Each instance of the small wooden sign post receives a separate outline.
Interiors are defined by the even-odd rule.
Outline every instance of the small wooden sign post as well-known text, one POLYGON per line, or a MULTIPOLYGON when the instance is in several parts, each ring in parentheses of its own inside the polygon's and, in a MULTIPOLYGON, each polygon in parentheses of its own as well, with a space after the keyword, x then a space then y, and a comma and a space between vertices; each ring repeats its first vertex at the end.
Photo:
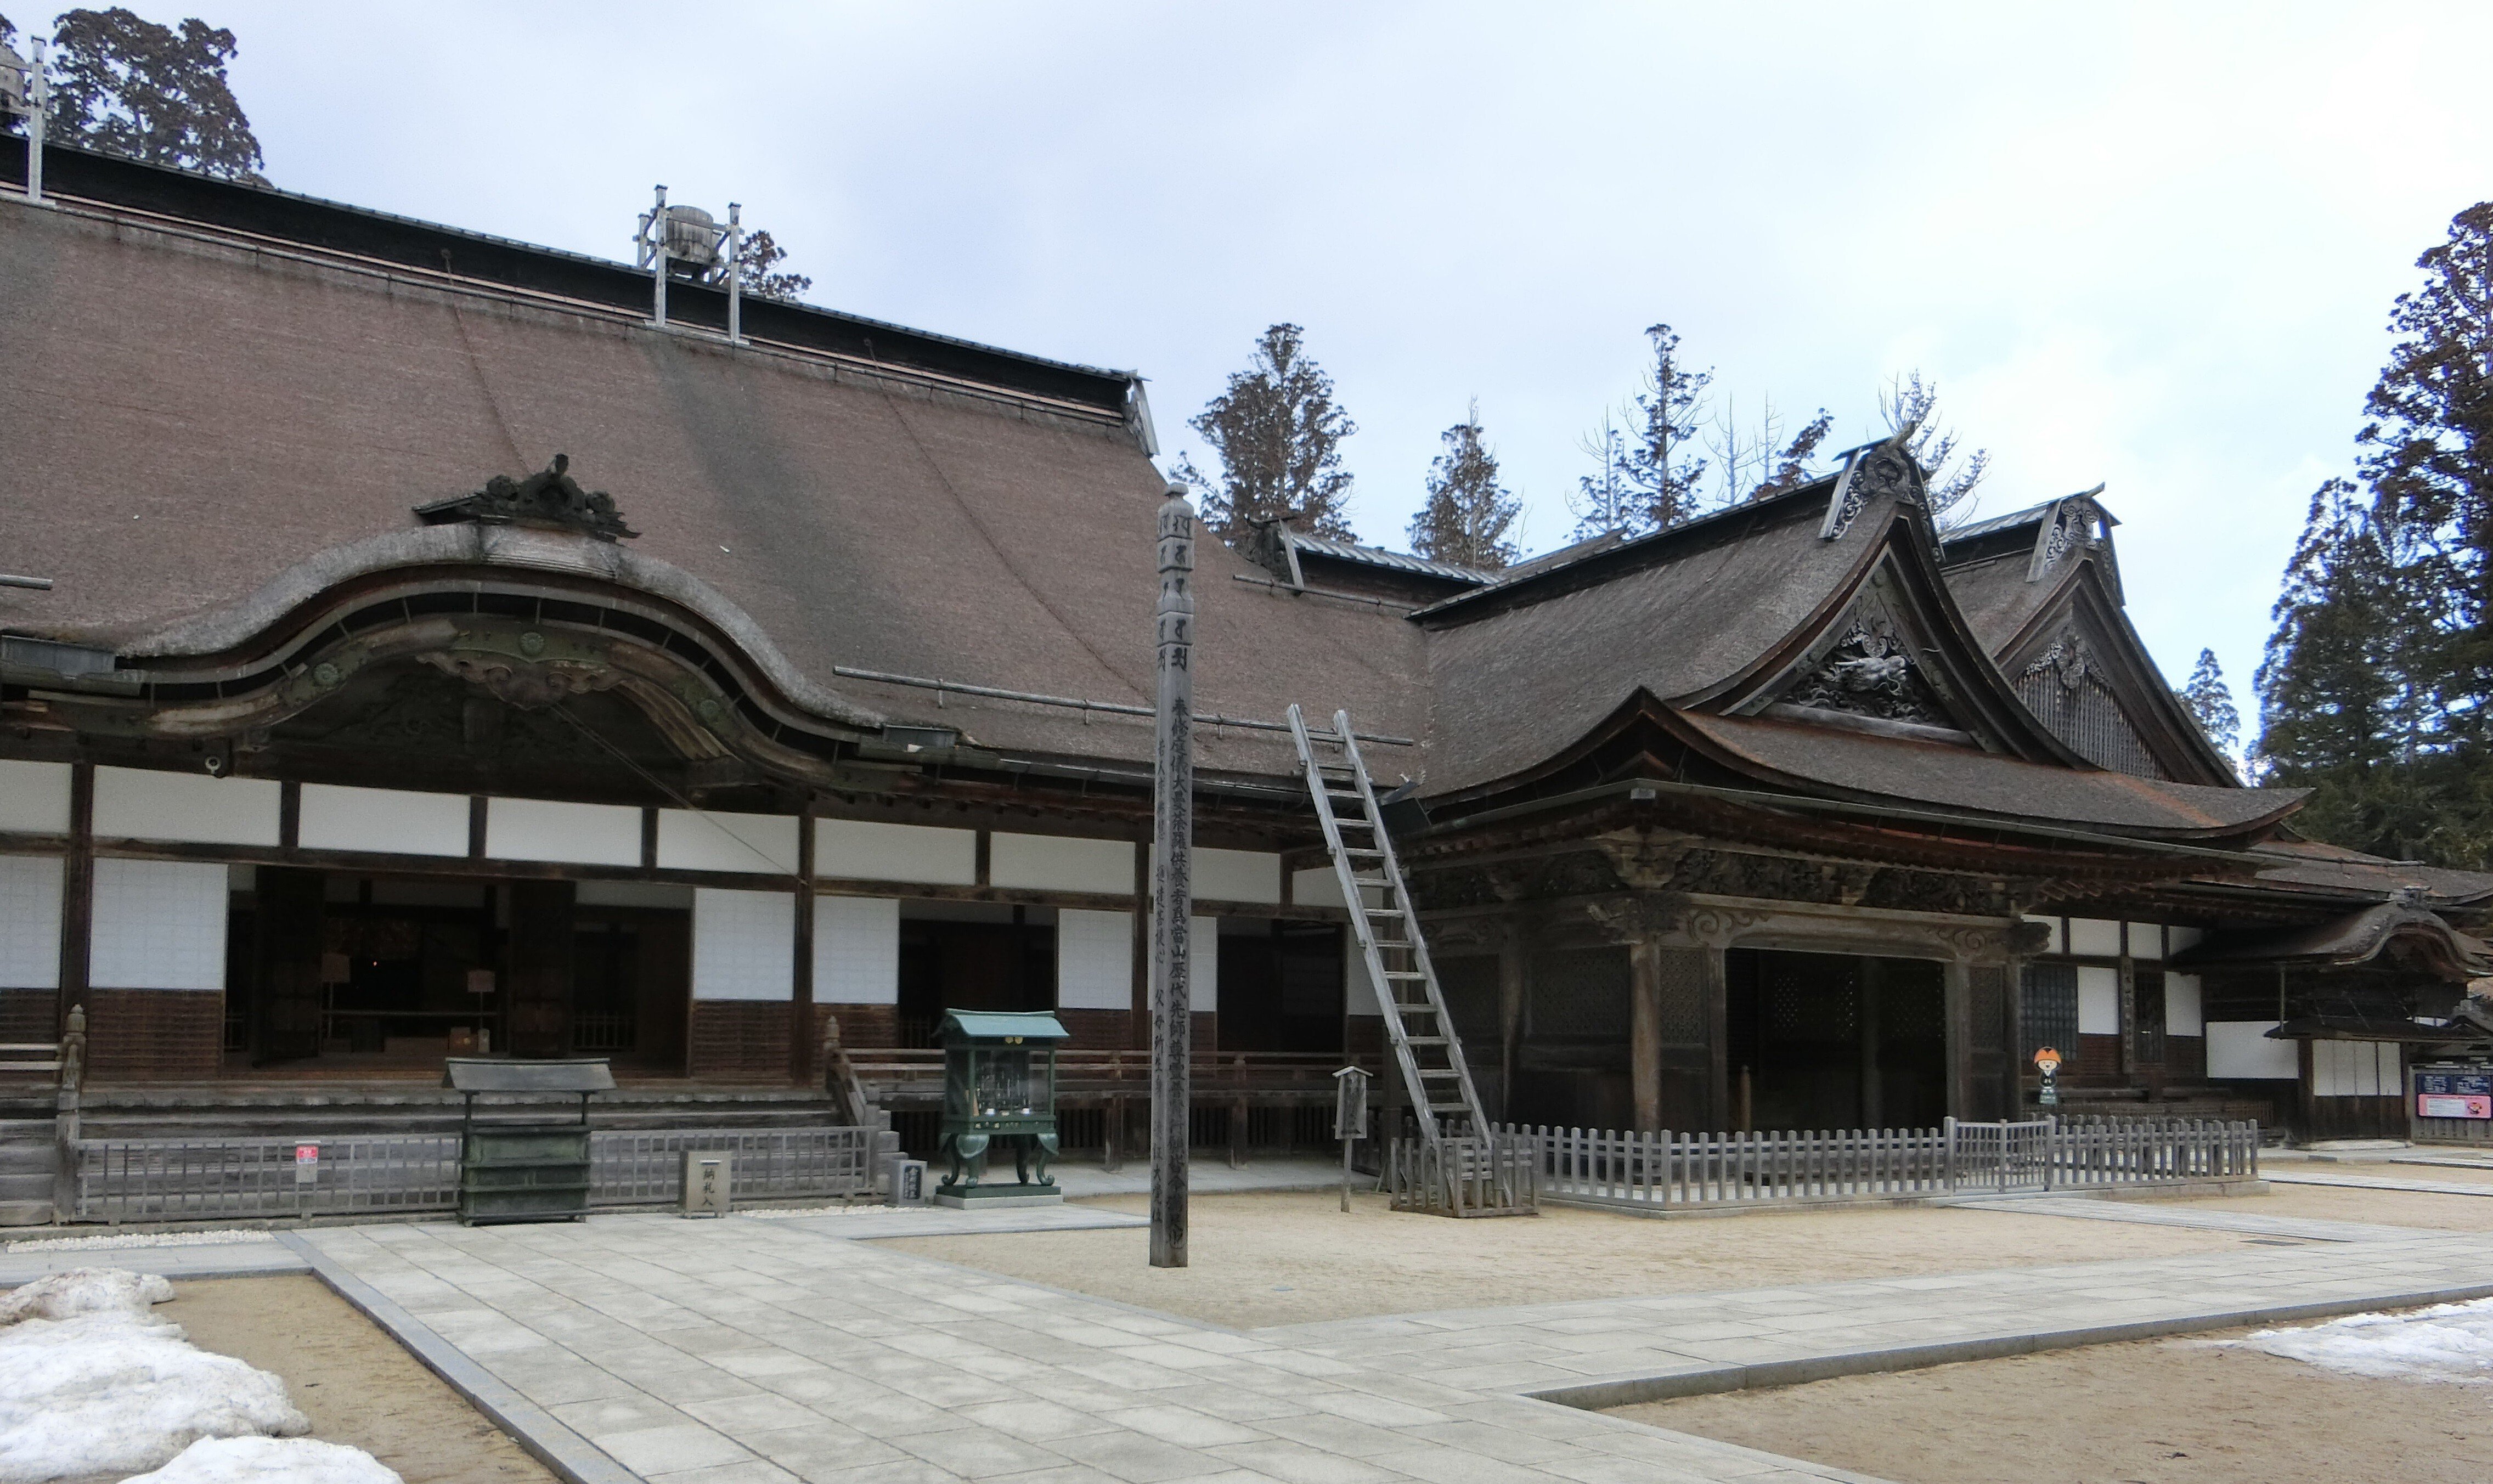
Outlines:
POLYGON ((1355 1143, 1365 1133, 1369 1076, 1365 1070, 1356 1066, 1348 1066, 1337 1072, 1337 1095, 1334 1121, 1336 1137, 1340 1140, 1342 1148, 1342 1177, 1340 1208, 1345 1213, 1350 1210, 1349 1196, 1353 1171, 1353 1150, 1355 1143))
POLYGON ((1190 880, 1192 779, 1190 654, 1194 606, 1191 591, 1196 518, 1183 485, 1171 483, 1157 517, 1156 806, 1149 985, 1153 1027, 1150 1265, 1180 1268, 1187 1266, 1187 1165, 1190 1136, 1190 880))

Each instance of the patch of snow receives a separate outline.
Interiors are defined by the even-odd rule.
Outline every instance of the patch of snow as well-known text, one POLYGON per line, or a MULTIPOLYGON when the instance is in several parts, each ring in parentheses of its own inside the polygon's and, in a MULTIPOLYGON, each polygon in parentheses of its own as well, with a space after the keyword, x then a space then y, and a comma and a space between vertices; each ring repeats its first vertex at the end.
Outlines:
POLYGON ((922 1212, 923 1208, 898 1207, 877 1204, 871 1205, 812 1207, 804 1208, 764 1208, 736 1210, 732 1215, 760 1220, 873 1215, 895 1215, 914 1210, 922 1212))
POLYGON ((404 1484, 402 1476, 358 1448, 302 1439, 201 1439, 162 1469, 128 1480, 125 1484, 404 1484))
POLYGON ((154 1317, 149 1306, 172 1298, 172 1286, 160 1276, 82 1267, 47 1276, 0 1297, 0 1484, 31 1484, 94 1475, 126 1475, 164 1466, 200 1439, 303 1434, 309 1420, 289 1404, 282 1379, 238 1360, 193 1348, 179 1326, 154 1317))
POLYGON ((2482 1384, 2493 1383, 2493 1298, 2445 1305, 2400 1314, 2371 1313, 2354 1315, 2301 1329, 2264 1331, 2228 1343, 2350 1374, 2377 1378, 2482 1384))
POLYGON ((227 1230, 96 1235, 18 1241, 0 1244, 0 1256, 41 1252, 99 1251, 118 1249, 273 1243, 276 1237, 267 1230, 231 1229, 227 1230))

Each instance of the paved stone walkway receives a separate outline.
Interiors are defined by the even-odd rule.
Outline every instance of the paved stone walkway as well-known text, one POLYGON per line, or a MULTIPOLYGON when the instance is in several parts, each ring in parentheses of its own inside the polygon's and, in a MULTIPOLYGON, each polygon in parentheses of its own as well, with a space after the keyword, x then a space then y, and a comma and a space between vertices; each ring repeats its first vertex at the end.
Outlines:
POLYGON ((2284 1240, 2345 1243, 2411 1240, 2430 1233, 2420 1228, 2307 1218, 2275 1217, 2240 1208, 2238 1202, 2182 1209, 2155 1202, 2096 1196, 2041 1195, 1954 1200, 1950 1205, 2029 1215, 2228 1231, 2284 1240))
POLYGON ((1239 1333, 836 1238, 836 1220, 686 1222, 665 1217, 614 1217, 558 1227, 375 1226, 288 1235, 326 1276, 576 1482, 656 1479, 668 1484, 916 1484, 989 1477, 1020 1484, 1205 1479, 1293 1484, 1787 1481, 1859 1476, 1562 1406, 1527 1393, 1591 1406, 2196 1328, 2493 1294, 2493 1267, 2473 1238, 2432 1236, 1938 1277, 1368 1318, 1239 1333))
POLYGON ((2328 1173, 2269 1171, 2263 1177, 2273 1183, 2337 1187, 2472 1196, 2493 1196, 2493 1183, 2479 1183, 2328 1173))

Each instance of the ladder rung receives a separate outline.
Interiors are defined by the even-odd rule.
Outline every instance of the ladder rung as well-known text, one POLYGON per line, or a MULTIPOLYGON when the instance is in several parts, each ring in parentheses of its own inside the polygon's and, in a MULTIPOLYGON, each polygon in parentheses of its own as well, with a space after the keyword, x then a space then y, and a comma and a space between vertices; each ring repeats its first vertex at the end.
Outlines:
POLYGON ((1413 970, 1407 971, 1387 970, 1384 977, 1391 980, 1424 980, 1427 977, 1425 972, 1413 970))
POLYGON ((1422 1068, 1419 1073, 1424 1079, 1443 1079, 1457 1078, 1461 1075, 1459 1070, 1452 1068, 1422 1068))
POLYGON ((1444 1104, 1434 1103, 1429 1105, 1429 1112, 1468 1112, 1469 1108, 1464 1103, 1457 1102, 1444 1104))
POLYGON ((1383 859, 1383 852, 1379 850, 1344 846, 1341 852, 1342 856, 1379 860, 1383 859))
POLYGON ((1448 1044, 1448 1038, 1440 1037, 1404 1037, 1405 1045, 1443 1045, 1448 1044))

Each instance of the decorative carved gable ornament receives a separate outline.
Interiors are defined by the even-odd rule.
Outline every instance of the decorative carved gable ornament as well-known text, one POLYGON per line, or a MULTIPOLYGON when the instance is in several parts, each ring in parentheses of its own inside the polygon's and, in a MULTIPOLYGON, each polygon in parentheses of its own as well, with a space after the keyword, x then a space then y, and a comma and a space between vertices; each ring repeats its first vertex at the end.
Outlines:
POLYGON ((416 506, 413 513, 427 526, 469 521, 493 524, 520 524, 573 531, 610 542, 621 537, 637 537, 638 531, 628 529, 608 493, 586 490, 568 473, 568 454, 557 453, 549 468, 522 480, 496 474, 478 492, 416 506))
POLYGON ((1955 726, 1936 689, 1923 674, 1910 647, 1890 621, 1876 617, 1858 617, 1823 659, 1782 699, 1786 704, 1946 729, 1955 726))
POLYGON ((2082 637, 2069 632, 2058 639, 2021 673, 2021 678, 2050 675, 2065 689, 2076 690, 2096 673, 2096 664, 2089 649, 2082 637))
POLYGON ((1905 502, 1923 503, 1928 494, 1925 474, 1906 446, 1915 429, 1908 427, 1886 440, 1851 451, 1836 484, 1819 534, 1821 539, 1840 539, 1864 508, 1877 500, 1891 498, 1905 502))
POLYGON ((2106 575, 2113 580, 2118 596, 2118 575, 2110 560, 2110 528, 2118 522, 2093 499, 2105 488, 2102 484, 2058 501, 2040 529, 2029 563, 2027 581, 2039 581, 2075 553, 2100 552, 2106 575))

